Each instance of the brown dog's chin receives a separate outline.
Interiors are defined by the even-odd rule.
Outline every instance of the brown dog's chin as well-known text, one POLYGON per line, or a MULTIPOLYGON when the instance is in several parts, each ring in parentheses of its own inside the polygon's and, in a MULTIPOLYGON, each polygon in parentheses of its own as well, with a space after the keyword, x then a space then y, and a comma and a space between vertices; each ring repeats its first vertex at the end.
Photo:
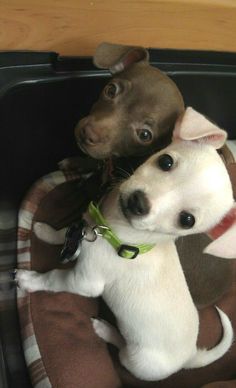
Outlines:
POLYGON ((89 155, 89 154, 86 148, 79 142, 77 142, 77 145, 78 147, 84 154, 89 155))
POLYGON ((109 154, 107 155, 104 153, 99 152, 95 147, 97 146, 87 147, 83 144, 81 142, 77 142, 77 145, 82 152, 87 155, 95 159, 105 159, 109 157, 109 154))
POLYGON ((109 159, 111 155, 109 154, 111 153, 100 153, 98 150, 97 152, 94 148, 94 150, 87 150, 87 154, 91 157, 98 160, 107 159, 109 159))

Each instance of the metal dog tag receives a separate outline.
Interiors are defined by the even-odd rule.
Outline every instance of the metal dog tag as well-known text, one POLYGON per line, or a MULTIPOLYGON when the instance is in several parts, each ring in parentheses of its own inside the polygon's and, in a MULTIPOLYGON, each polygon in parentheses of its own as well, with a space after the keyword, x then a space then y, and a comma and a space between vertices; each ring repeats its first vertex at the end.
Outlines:
POLYGON ((81 243, 85 236, 85 230, 87 223, 83 220, 80 221, 80 222, 72 224, 67 230, 65 238, 65 242, 62 250, 60 254, 60 260, 62 263, 66 263, 70 261, 73 261, 79 256, 81 248, 81 243))

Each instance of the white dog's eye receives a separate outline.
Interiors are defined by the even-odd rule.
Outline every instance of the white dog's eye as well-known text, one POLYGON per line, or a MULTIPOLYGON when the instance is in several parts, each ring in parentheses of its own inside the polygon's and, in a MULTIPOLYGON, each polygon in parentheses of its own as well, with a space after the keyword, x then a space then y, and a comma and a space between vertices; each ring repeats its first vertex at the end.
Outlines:
POLYGON ((189 229, 193 227, 195 223, 195 218, 192 214, 185 211, 182 211, 179 215, 179 224, 182 228, 187 229, 189 229))
POLYGON ((174 161, 172 157, 170 155, 166 154, 163 154, 157 159, 157 163, 161 170, 165 171, 169 171, 172 167, 174 163, 174 161))

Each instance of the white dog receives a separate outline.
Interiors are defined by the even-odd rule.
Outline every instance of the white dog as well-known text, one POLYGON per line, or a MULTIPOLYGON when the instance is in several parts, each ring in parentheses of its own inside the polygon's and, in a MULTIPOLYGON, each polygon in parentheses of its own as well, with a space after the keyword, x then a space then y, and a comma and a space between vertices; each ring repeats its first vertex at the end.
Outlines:
MULTIPOLYGON (((198 314, 190 295, 180 263, 174 242, 177 237, 195 233, 208 232, 214 234, 224 227, 224 234, 209 245, 206 251, 215 255, 224 253, 225 257, 232 258, 236 256, 235 237, 235 214, 231 183, 224 165, 216 150, 224 144, 227 134, 191 108, 187 108, 186 112, 177 123, 173 135, 173 142, 165 149, 149 158, 131 177, 102 199, 100 206, 102 216, 95 206, 91 205, 84 218, 89 226, 85 226, 85 235, 81 242, 81 252, 74 268, 66 270, 55 270, 42 274, 32 271, 18 270, 16 279, 20 287, 31 292, 43 290, 56 292, 65 291, 89 297, 102 296, 115 315, 121 335, 102 321, 94 320, 93 324, 97 333, 120 348, 119 356, 122 364, 138 378, 146 380, 162 380, 182 368, 195 368, 205 366, 221 357, 229 348, 233 340, 233 330, 228 317, 218 309, 223 328, 223 337, 220 343, 211 350, 197 349, 196 345, 199 327, 198 314), (96 241, 90 242, 92 234, 96 235, 99 231, 96 241), (132 260, 128 259, 136 255, 139 250, 137 257, 132 260), (227 242, 223 250, 221 245, 227 242)), ((39 235, 43 230, 39 224, 36 228, 39 235)))

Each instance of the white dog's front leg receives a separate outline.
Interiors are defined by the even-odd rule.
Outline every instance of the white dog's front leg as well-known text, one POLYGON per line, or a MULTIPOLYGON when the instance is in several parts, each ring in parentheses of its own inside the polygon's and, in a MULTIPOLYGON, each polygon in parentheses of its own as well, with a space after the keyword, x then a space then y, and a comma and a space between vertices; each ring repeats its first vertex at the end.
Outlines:
POLYGON ((46 273, 40 273, 35 271, 21 270, 17 270, 16 277, 16 281, 19 287, 29 292, 42 291, 50 291, 57 292, 64 291, 73 292, 74 288, 74 272, 72 268, 68 270, 53 270, 46 273))
POLYGON ((43 274, 35 271, 22 270, 18 270, 16 274, 16 281, 19 287, 29 292, 43 291, 62 292, 68 292, 78 294, 84 296, 91 297, 95 297, 101 295, 103 291, 104 286, 103 282, 85 275, 80 274, 74 269, 62 270, 53 270, 43 274))

